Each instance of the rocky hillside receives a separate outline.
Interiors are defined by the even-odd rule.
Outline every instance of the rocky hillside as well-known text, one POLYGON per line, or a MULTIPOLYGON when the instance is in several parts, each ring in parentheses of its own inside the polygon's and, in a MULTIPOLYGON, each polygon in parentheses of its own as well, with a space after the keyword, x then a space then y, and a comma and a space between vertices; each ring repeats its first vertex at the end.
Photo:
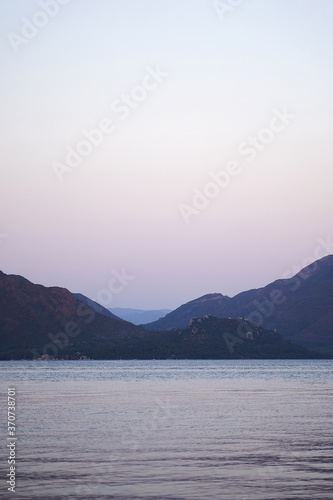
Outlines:
POLYGON ((223 319, 210 316, 206 316, 202 318, 193 318, 185 329, 176 330, 165 332, 151 332, 144 338, 133 338, 128 341, 117 339, 112 342, 103 346, 103 351, 93 348, 91 352, 93 359, 239 359, 316 359, 324 356, 296 345, 282 338, 278 333, 256 326, 245 320, 223 319))
POLYGON ((235 318, 245 317, 260 326, 270 329, 275 329, 285 338, 296 342, 306 347, 333 354, 333 256, 327 256, 301 271, 292 278, 278 280, 262 288, 243 292, 232 298, 218 294, 206 295, 183 305, 156 322, 144 325, 146 329, 159 330, 169 330, 185 327, 192 317, 200 317, 206 314, 211 314, 220 318, 227 317, 235 318))
MULTIPOLYGON (((268 330, 245 319, 230 319, 201 314, 206 303, 213 307, 224 307, 230 300, 217 295, 205 296, 203 300, 193 301, 191 308, 191 315, 197 301, 201 317, 192 318, 184 328, 179 328, 169 331, 148 331, 139 326, 101 314, 76 297, 66 289, 58 287, 46 287, 34 284, 22 277, 0 273, 0 359, 28 359, 44 357, 63 359, 77 359, 84 356, 96 359, 242 359, 252 358, 259 359, 314 358, 322 356, 294 344, 283 338, 276 331, 268 330)), ((308 314, 311 318, 312 310, 308 314)))

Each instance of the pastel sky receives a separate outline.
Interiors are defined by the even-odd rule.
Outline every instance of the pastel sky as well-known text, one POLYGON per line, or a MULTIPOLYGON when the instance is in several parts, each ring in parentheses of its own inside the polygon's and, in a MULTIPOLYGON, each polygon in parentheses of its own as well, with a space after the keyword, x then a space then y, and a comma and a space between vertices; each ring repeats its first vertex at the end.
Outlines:
POLYGON ((207 293, 218 292, 231 296, 243 290, 264 286, 313 255, 319 238, 332 237, 333 181, 332 99, 333 77, 333 1, 327 0, 227 0, 219 2, 207 0, 11 0, 0 4, 1 107, 0 268, 4 273, 19 274, 38 284, 62 286, 95 299, 109 289, 110 307, 172 308, 207 293), (135 278, 113 288, 114 272, 123 273, 135 278), (213 182, 212 173, 219 176, 220 184, 213 182), (101 125, 104 131, 91 133, 101 125))

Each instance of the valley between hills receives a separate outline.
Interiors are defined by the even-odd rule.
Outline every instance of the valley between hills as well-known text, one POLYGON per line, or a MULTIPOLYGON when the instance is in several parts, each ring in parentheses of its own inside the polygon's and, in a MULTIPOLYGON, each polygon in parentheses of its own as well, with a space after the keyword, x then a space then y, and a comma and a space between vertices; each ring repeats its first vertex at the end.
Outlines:
POLYGON ((333 256, 329 255, 317 261, 289 279, 280 279, 262 288, 245 291, 231 298, 220 293, 212 293, 186 303, 157 320, 146 324, 136 325, 119 317, 82 294, 73 293, 62 287, 47 287, 32 283, 21 276, 0 273, 0 360, 41 359, 261 359, 308 359, 333 357, 333 256))

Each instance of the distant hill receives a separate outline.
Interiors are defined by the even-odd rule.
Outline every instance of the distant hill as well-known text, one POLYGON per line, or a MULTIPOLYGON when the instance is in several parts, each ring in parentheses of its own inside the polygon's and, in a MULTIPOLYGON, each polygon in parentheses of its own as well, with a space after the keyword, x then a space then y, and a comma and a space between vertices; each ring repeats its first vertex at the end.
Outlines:
POLYGON ((85 350, 90 343, 99 344, 115 338, 127 338, 133 336, 147 335, 144 330, 125 321, 111 318, 95 312, 66 289, 58 287, 46 287, 34 284, 21 276, 7 275, 0 271, 0 359, 19 359, 23 357, 32 358, 34 352, 45 353, 60 357, 68 354, 72 356, 77 351, 86 354, 85 350))
MULTIPOLYGON (((45 355, 60 359, 77 359, 84 356, 96 359, 254 359, 320 358, 324 356, 301 347, 282 338, 278 333, 253 324, 249 320, 219 318, 207 315, 201 318, 192 318, 185 328, 168 331, 148 331, 123 320, 116 319, 97 312, 66 289, 58 287, 46 287, 34 284, 20 276, 8 275, 0 272, 0 359, 26 359, 39 358, 45 355)), ((215 295, 206 297, 201 303, 214 303, 215 295)))
POLYGON ((333 355, 333 255, 321 259, 314 264, 305 268, 292 278, 278 280, 262 288, 243 292, 232 298, 218 293, 206 295, 184 304, 167 315, 162 319, 143 326, 148 330, 167 330, 184 328, 193 317, 201 317, 209 313, 219 318, 228 317, 232 318, 245 317, 259 325, 269 329, 275 329, 285 338, 309 348, 333 355))
POLYGON ((106 308, 89 298, 80 293, 74 293, 73 296, 75 297, 79 300, 85 303, 92 309, 96 312, 97 312, 106 316, 114 319, 121 320, 124 318, 119 317, 111 312, 112 311, 106 308))
POLYGON ((148 330, 169 330, 186 327, 191 319, 195 317, 202 317, 208 314, 221 318, 230 316, 236 318, 241 316, 232 304, 232 299, 219 293, 211 293, 213 294, 208 294, 184 304, 168 314, 163 318, 157 321, 142 325, 148 330))
POLYGON ((223 319, 210 316, 206 316, 202 318, 193 318, 185 329, 176 330, 165 332, 150 332, 146 337, 138 338, 131 338, 129 342, 123 339, 115 340, 109 347, 105 345, 103 351, 99 353, 99 359, 318 359, 326 356, 308 350, 284 339, 276 332, 257 327, 245 320, 223 319))
POLYGON ((130 322, 136 325, 140 325, 146 323, 152 322, 162 318, 171 311, 170 309, 150 310, 146 310, 127 308, 112 308, 108 310, 118 317, 125 320, 130 322))

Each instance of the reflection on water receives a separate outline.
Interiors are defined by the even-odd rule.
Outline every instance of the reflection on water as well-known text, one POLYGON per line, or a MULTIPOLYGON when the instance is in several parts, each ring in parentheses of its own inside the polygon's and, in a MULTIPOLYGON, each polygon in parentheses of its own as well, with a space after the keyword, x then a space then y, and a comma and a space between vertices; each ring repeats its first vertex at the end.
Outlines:
POLYGON ((332 360, 272 361, 192 361, 153 361, 3 362, 0 374, 2 392, 7 392, 7 384, 17 387, 18 437, 17 446, 18 466, 17 497, 43 499, 85 498, 104 499, 171 499, 176 500, 263 499, 333 499, 332 460, 332 416, 333 364, 332 360))

